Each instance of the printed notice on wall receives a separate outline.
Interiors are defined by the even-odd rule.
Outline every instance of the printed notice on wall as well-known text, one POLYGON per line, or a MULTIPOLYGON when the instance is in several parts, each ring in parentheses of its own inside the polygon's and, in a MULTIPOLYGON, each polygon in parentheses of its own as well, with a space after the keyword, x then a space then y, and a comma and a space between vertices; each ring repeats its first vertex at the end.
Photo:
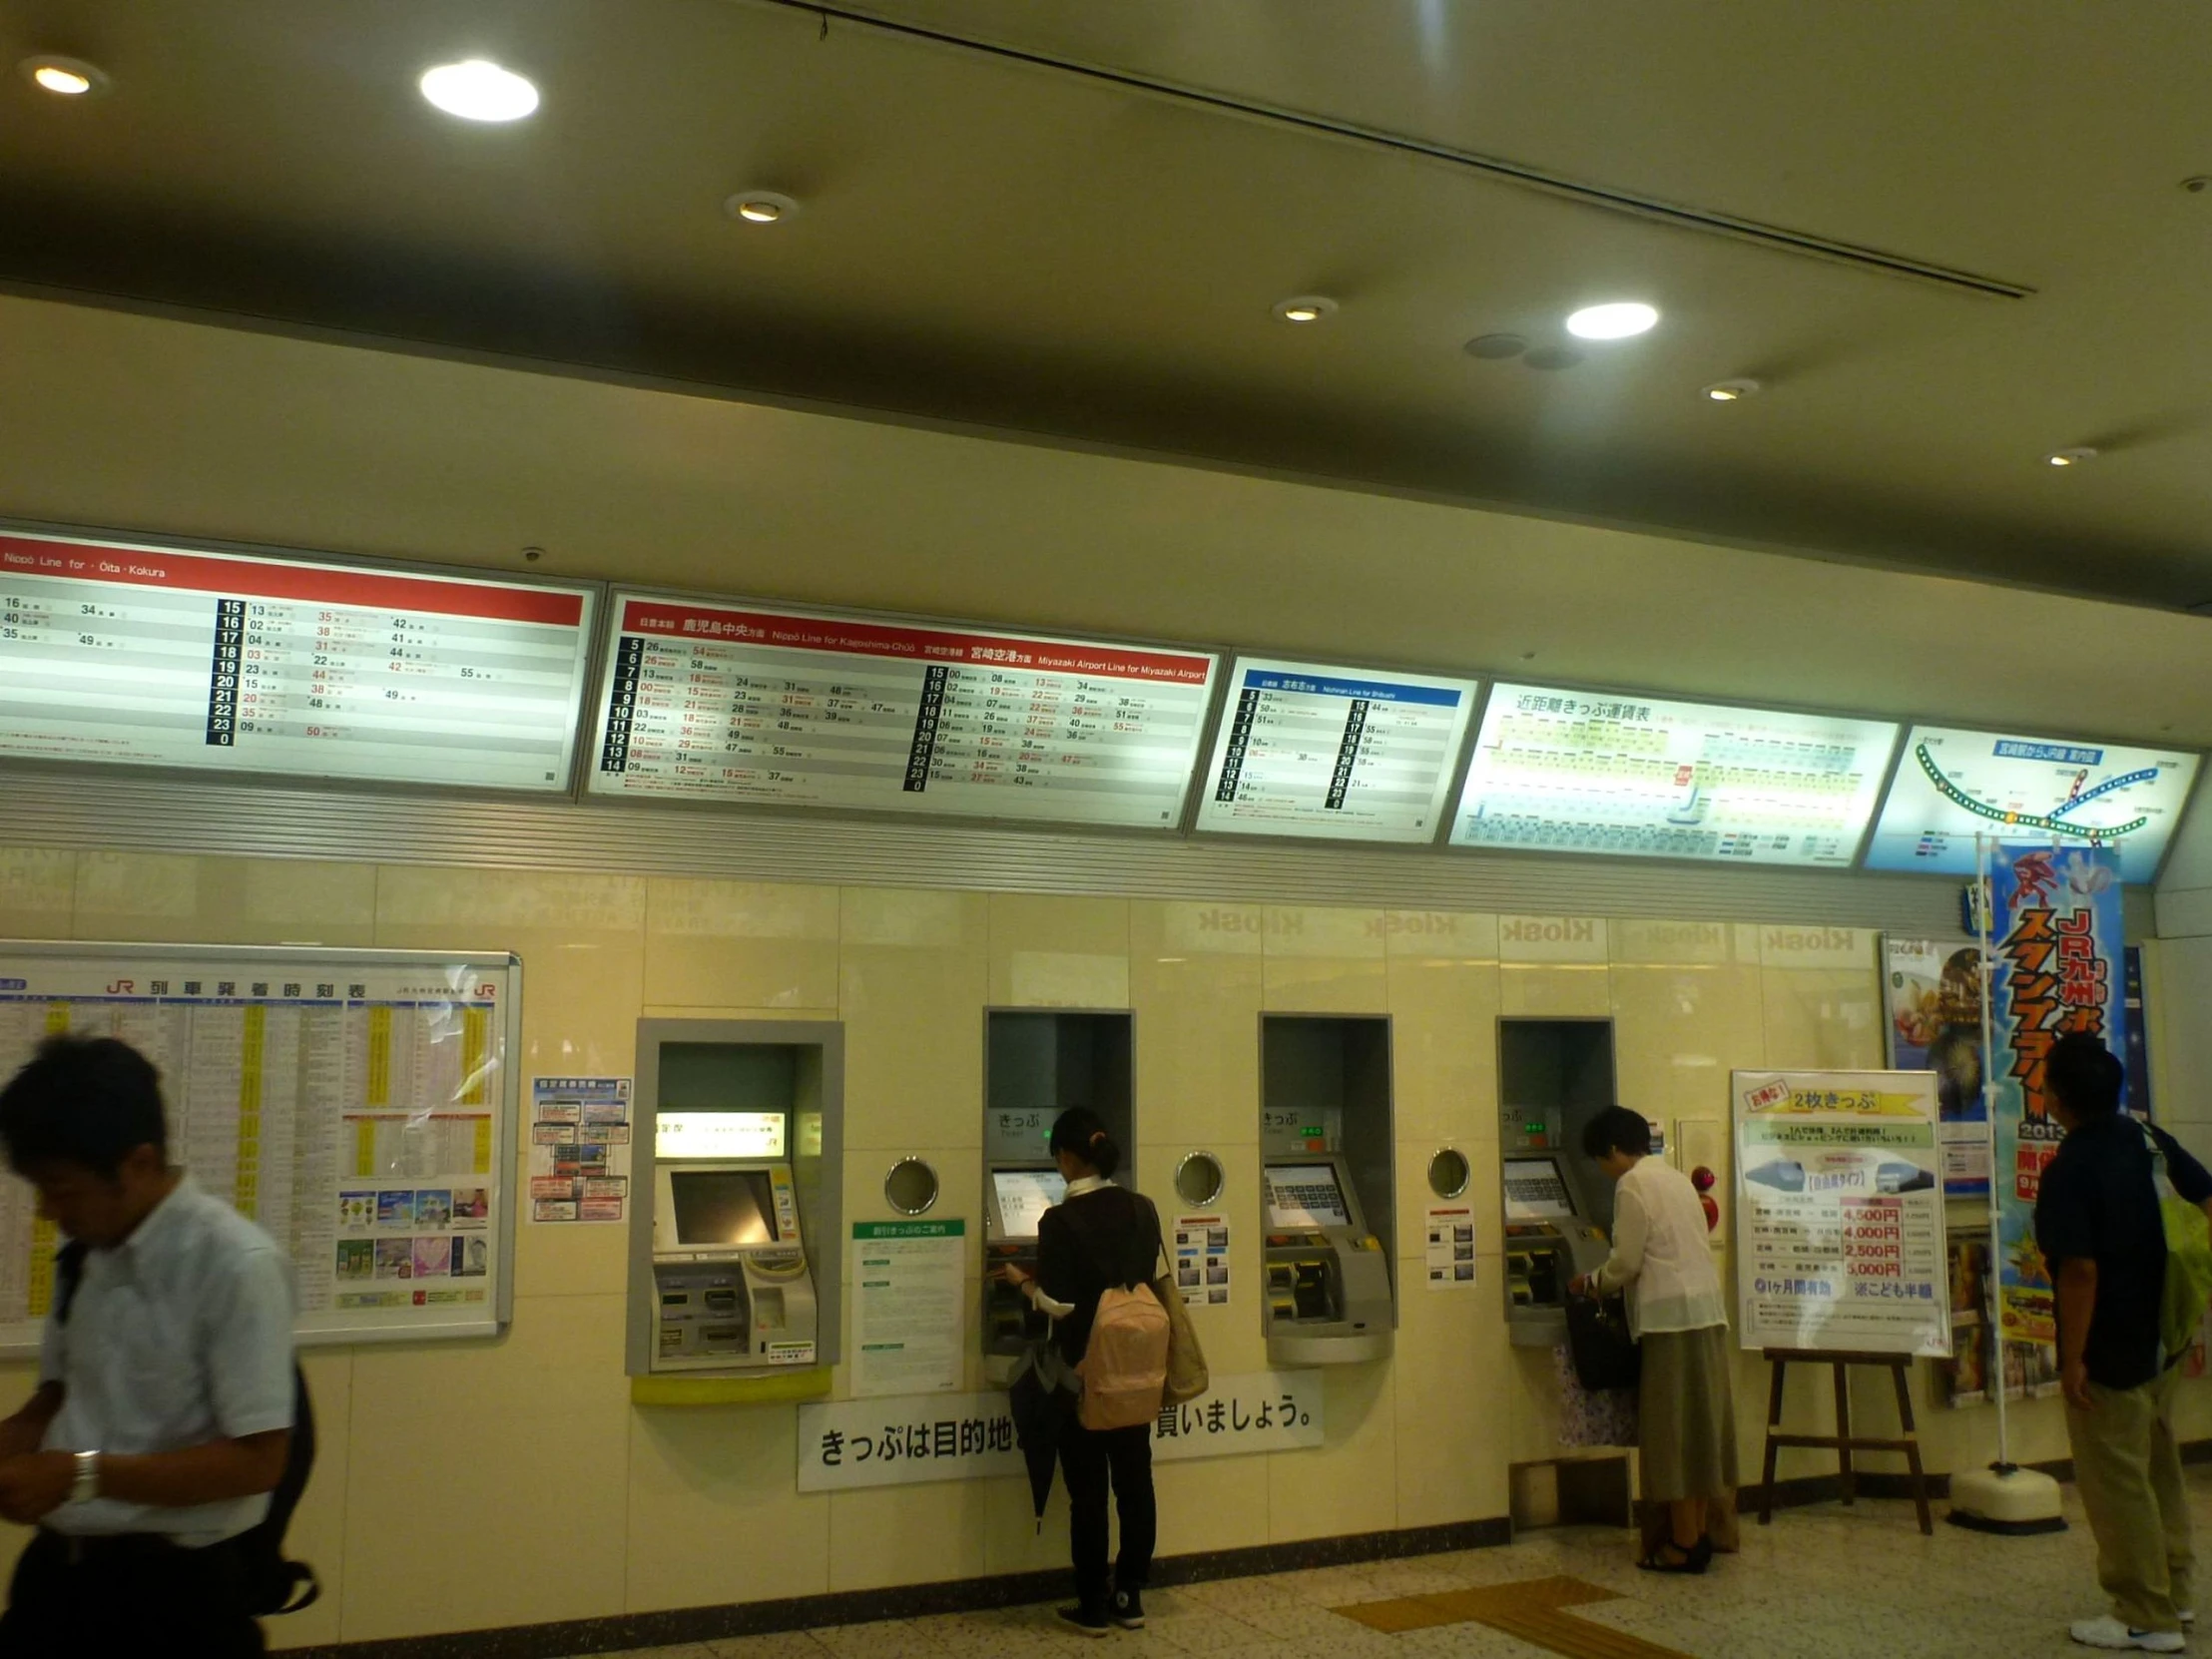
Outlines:
POLYGON ((1230 1225, 1225 1215, 1212 1213, 1177 1215, 1172 1229, 1176 1285, 1186 1307, 1227 1306, 1231 1299, 1231 1272, 1229 1264, 1230 1225))
POLYGON ((965 1221, 860 1222, 852 1225, 850 1279, 854 1297, 851 1386, 856 1396, 957 1390, 963 1382, 967 1328, 964 1293, 965 1221))
MULTIPOLYGON (((1022 1475, 1024 1468, 1005 1391, 944 1393, 802 1403, 799 1409, 798 1489, 802 1492, 1022 1475)), ((1159 1462, 1320 1447, 1325 1439, 1322 1373, 1309 1370, 1215 1378, 1206 1397, 1163 1409, 1153 1424, 1152 1457, 1159 1462)))
POLYGON ((620 1223, 626 1219, 631 1161, 631 1078, 537 1077, 532 1080, 529 1137, 530 1216, 534 1223, 620 1223))
POLYGON ((1475 1289, 1474 1219, 1471 1205, 1429 1206, 1425 1218, 1425 1263, 1427 1288, 1432 1291, 1475 1289))
POLYGON ((1738 1161, 1740 1342, 1745 1349, 1784 1348, 1949 1357, 1951 1344, 1937 1128, 1937 1081, 1933 1072, 1737 1072, 1732 1074, 1738 1161))

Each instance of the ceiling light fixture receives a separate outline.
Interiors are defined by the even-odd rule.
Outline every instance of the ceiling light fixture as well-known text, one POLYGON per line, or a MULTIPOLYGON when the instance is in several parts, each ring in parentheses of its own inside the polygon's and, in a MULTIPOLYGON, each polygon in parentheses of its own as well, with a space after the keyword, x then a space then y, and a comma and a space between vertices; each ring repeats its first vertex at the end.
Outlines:
POLYGON ((419 78, 420 92, 433 106, 457 118, 484 123, 507 123, 528 117, 539 107, 539 92, 529 80, 487 60, 474 59, 432 67, 419 78))
POLYGON ((1298 295, 1279 301, 1274 308, 1274 313, 1279 319, 1298 324, 1307 324, 1325 320, 1339 309, 1338 301, 1325 295, 1298 295))
POLYGON ((738 193, 728 198, 724 205, 725 212, 731 218, 755 225, 770 225, 787 222, 798 216, 802 208, 796 199, 779 192, 752 190, 738 193))
POLYGON ((1754 378, 1740 377, 1716 382, 1703 388, 1702 395, 1709 400, 1723 403, 1736 401, 1755 396, 1764 389, 1762 382, 1754 378))
POLYGON ((1526 350, 1528 342, 1523 336, 1508 332, 1494 332, 1475 336, 1464 343, 1463 350, 1468 354, 1479 359, 1490 360, 1510 359, 1526 350))
POLYGON ((2086 446, 2077 446, 2054 451, 2045 458, 2051 467, 2063 468, 2085 463, 2098 457, 2097 448, 2086 446))
POLYGON ((1568 332, 1580 338, 1595 340, 1614 340, 1632 337, 1649 331, 1659 320, 1660 314, 1656 307, 1640 301, 1616 301, 1582 307, 1568 315, 1565 324, 1568 332))
POLYGON ((39 54, 22 60, 20 67, 27 79, 46 92, 66 98, 80 98, 105 92, 111 84, 107 75, 95 65, 79 59, 51 54, 39 54))

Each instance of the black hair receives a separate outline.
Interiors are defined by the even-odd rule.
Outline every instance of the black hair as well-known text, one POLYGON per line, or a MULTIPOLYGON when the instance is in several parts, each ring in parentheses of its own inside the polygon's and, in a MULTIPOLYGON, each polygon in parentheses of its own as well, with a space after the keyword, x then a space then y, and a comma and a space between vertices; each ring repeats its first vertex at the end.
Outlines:
POLYGON ((2125 1067, 2093 1033, 2073 1032, 2057 1038, 2046 1055, 2044 1088, 2074 1115, 2088 1120, 2119 1111, 2125 1067))
POLYGON ((1069 1153, 1094 1167, 1102 1177, 1111 1177, 1119 1166, 1122 1154, 1098 1114, 1086 1107, 1072 1107, 1060 1113, 1054 1122, 1047 1147, 1055 1155, 1069 1153))
POLYGON ((167 1129, 158 1073, 152 1063, 136 1049, 117 1039, 50 1036, 0 1093, 0 1136, 11 1168, 24 1175, 34 1166, 53 1163, 76 1165, 113 1182, 126 1158, 139 1147, 151 1145, 167 1159, 167 1129))
POLYGON ((1598 1113, 1585 1126, 1581 1138, 1582 1152, 1592 1160, 1600 1160, 1609 1152, 1618 1152, 1638 1157, 1649 1156, 1652 1150, 1650 1123, 1640 1114, 1615 1104, 1598 1113))

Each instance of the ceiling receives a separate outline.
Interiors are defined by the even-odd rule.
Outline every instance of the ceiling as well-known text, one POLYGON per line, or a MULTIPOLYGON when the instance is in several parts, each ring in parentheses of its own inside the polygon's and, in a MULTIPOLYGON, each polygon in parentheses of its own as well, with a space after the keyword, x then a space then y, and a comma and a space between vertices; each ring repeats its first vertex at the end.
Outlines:
POLYGON ((161 305, 994 428, 1414 493, 2181 607, 2212 599, 2212 197, 2179 186, 2212 168, 2212 7, 1968 0, 1642 1, 1448 0, 880 0, 829 12, 758 0, 0 0, 0 57, 60 50, 104 66, 112 95, 64 104, 10 74, 0 86, 0 284, 112 303, 161 305), (1506 329, 1549 344, 1573 304, 1632 295, 1662 307, 1661 327, 1554 372, 1464 354, 1469 336, 1506 329), (515 127, 475 127, 436 115, 413 91, 423 66, 480 53, 531 75, 545 104, 515 127), (1667 203, 2033 290, 2015 298, 1622 207, 1667 203), (771 229, 733 223, 720 204, 752 186, 798 197, 804 213, 771 229), (1301 329, 1271 315, 1282 296, 1317 290, 1342 301, 1333 318, 1301 329), (1750 374, 1768 389, 1725 407, 1698 397, 1706 382, 1750 374), (2043 455, 2086 443, 2101 458, 2060 472, 2043 455))

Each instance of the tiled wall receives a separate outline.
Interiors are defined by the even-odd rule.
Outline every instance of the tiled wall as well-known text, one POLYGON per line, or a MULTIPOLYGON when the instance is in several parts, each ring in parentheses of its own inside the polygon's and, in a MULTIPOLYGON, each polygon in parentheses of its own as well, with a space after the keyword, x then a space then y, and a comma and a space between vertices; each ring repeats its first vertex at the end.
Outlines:
MULTIPOLYGON (((1226 1163, 1240 1300, 1194 1314, 1217 1372, 1258 1370, 1257 1018, 1264 1010, 1386 1013, 1393 1017, 1402 1261, 1417 1262, 1425 1165, 1440 1145, 1466 1152, 1479 1195, 1497 1182, 1494 1019, 1501 1013, 1610 1015, 1616 1023, 1621 1098, 1689 1139, 1721 1136, 1731 1067, 1879 1065, 1883 1051, 1875 935, 1850 929, 1224 905, 14 849, 0 853, 0 932, 17 936, 513 949, 525 960, 524 1073, 629 1074, 640 1015, 842 1019, 847 1041, 846 1217, 884 1217, 879 1178, 899 1155, 926 1156, 943 1178, 939 1215, 978 1215, 983 1009, 1025 1002, 1134 1009, 1140 1186, 1162 1195, 1182 1154, 1206 1147, 1226 1163)), ((308 1361, 325 1439, 294 1539, 329 1587, 321 1606, 274 1630, 286 1644, 365 1638, 847 1589, 1059 1565, 1064 1524, 1034 1534, 1021 1481, 946 1483, 801 1497, 795 1489, 796 1408, 633 1409, 623 1372, 625 1229, 522 1225, 513 1329, 501 1343, 319 1351, 308 1361)), ((1478 1297, 1405 1294, 1393 1360, 1328 1373, 1326 1448, 1162 1467, 1162 1549, 1177 1552, 1505 1514, 1508 1462, 1555 1455, 1548 1357, 1510 1350, 1501 1315, 1499 1222, 1484 1209, 1478 1297)), ((1930 1412, 1923 1422, 1936 1467, 1967 1465, 1990 1454, 1988 1412, 1930 1412)), ((2062 1453, 2055 1407, 2041 1402, 2017 1412, 2016 1455, 2062 1453)), ((1757 1457, 1765 1367, 1747 1360, 1738 1380, 1745 1456, 1757 1457)), ((1810 1377, 1790 1407, 1800 1422, 1822 1420, 1810 1377)))

